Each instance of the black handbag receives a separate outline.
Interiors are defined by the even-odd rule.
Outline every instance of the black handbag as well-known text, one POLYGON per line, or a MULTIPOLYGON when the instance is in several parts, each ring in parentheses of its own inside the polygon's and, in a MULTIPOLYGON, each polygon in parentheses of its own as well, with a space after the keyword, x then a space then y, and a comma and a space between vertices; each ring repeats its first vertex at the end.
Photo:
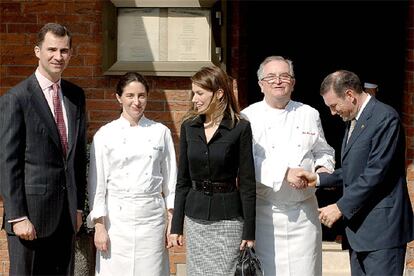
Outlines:
POLYGON ((246 246, 240 253, 240 254, 236 267, 235 276, 263 276, 262 267, 261 269, 261 264, 253 248, 249 247, 246 246))

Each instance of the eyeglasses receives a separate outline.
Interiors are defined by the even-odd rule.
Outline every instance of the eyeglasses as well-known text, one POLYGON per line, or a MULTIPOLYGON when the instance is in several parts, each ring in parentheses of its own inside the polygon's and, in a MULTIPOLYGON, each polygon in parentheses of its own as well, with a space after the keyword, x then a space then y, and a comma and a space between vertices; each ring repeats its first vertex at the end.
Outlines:
POLYGON ((286 83, 290 83, 294 77, 287 73, 283 73, 279 75, 269 75, 261 79, 261 81, 264 81, 270 84, 275 82, 276 81, 284 82, 286 83))

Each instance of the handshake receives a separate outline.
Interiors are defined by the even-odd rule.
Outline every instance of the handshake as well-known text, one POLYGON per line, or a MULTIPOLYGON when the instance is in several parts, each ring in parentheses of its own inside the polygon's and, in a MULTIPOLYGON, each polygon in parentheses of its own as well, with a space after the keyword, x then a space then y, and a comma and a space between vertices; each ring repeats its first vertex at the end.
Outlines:
MULTIPOLYGON (((290 186, 296 189, 304 189, 308 187, 315 187, 317 183, 317 174, 312 172, 307 171, 302 168, 288 168, 286 175, 286 179, 290 186)), ((318 172, 322 172, 322 170, 320 171, 316 171, 318 172)))

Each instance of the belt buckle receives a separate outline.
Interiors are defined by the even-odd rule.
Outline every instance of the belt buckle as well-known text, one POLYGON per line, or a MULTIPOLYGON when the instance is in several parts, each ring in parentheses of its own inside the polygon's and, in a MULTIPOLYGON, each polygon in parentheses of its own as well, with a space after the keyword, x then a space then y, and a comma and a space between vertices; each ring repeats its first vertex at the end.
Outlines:
POLYGON ((210 196, 213 194, 213 188, 211 180, 203 180, 202 182, 202 186, 204 194, 210 196))

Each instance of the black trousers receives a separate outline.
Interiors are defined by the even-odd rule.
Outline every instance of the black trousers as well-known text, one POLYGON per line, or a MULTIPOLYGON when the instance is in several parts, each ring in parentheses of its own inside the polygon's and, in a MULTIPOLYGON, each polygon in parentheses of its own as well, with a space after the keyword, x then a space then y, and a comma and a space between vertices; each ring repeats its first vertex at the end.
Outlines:
POLYGON ((74 253, 75 237, 67 205, 65 204, 58 228, 50 237, 36 239, 32 241, 23 240, 14 235, 8 235, 8 244, 10 264, 10 276, 43 275, 74 275, 74 253))
POLYGON ((352 276, 363 276, 367 275, 374 276, 402 276, 404 271, 405 258, 406 248, 406 244, 404 246, 374 251, 364 252, 356 252, 349 248, 351 268, 351 272, 352 276))

